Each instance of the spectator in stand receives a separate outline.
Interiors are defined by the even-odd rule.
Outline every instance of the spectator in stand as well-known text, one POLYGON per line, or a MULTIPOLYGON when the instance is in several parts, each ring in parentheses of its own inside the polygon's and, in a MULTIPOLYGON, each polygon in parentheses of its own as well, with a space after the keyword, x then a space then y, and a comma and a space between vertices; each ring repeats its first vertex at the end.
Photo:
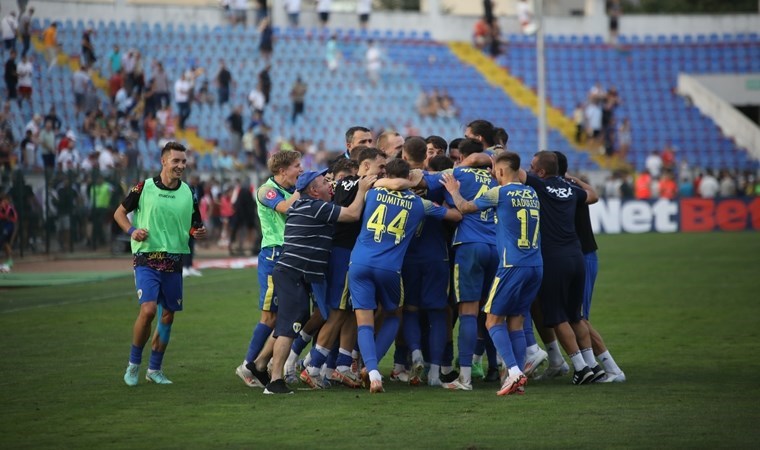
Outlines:
POLYGON ((661 157, 662 164, 662 168, 666 170, 676 170, 676 165, 675 149, 670 142, 667 142, 662 152, 661 157))
POLYGON ((590 144, 596 149, 600 147, 602 143, 602 122, 603 112, 598 100, 591 99, 590 100, 586 107, 584 112, 587 129, 586 133, 590 140, 590 144))
POLYGON ((585 116, 583 103, 578 103, 572 113, 573 120, 576 126, 575 141, 577 143, 581 143, 585 141, 585 131, 586 127, 585 122, 585 116))
POLYGON ((320 27, 325 28, 328 26, 329 22, 332 0, 317 0, 316 3, 317 3, 316 10, 319 17, 320 27))
POLYGON ((57 63, 57 56, 58 49, 57 32, 58 22, 52 22, 49 27, 44 30, 43 35, 43 41, 45 48, 46 55, 48 59, 50 64, 48 70, 51 70, 57 63))
POLYGON ((268 64, 258 73, 258 80, 260 88, 265 100, 265 104, 268 105, 270 101, 271 96, 272 82, 270 72, 272 66, 268 64))
POLYGON ((19 148, 20 156, 20 163, 22 167, 28 170, 37 167, 37 156, 36 151, 37 147, 33 136, 33 132, 30 128, 25 131, 25 136, 21 143, 19 148))
POLYGON ((382 53, 379 48, 372 39, 369 39, 365 57, 365 64, 368 77, 373 87, 378 85, 380 77, 380 73, 382 66, 382 53))
POLYGON ((81 46, 81 52, 83 60, 83 64, 87 66, 91 66, 95 63, 97 59, 92 41, 93 29, 89 27, 82 33, 81 46))
POLYGON ((177 104, 179 111, 179 121, 178 125, 180 130, 184 130, 186 121, 191 113, 191 101, 190 97, 194 84, 193 74, 183 73, 180 78, 175 82, 174 89, 174 99, 177 104))
POLYGON ((299 19, 301 7, 301 0, 285 0, 285 8, 288 18, 288 22, 289 26, 294 28, 299 26, 299 19))
POLYGON ((605 181, 603 190, 605 198, 621 198, 622 194, 621 190, 622 182, 622 175, 618 172, 613 172, 605 181))
POLYGON ((244 255, 249 251, 256 254, 259 252, 254 252, 254 244, 257 240, 254 235, 257 228, 257 220, 256 204, 251 191, 249 179, 242 183, 237 179, 232 198, 234 213, 231 219, 230 228, 230 238, 229 249, 230 255, 244 255), (243 231, 242 236, 237 235, 241 231, 243 231))
POLYGON ((534 13, 531 4, 526 0, 519 0, 516 6, 516 11, 518 19, 522 32, 527 35, 533 35, 537 30, 537 26, 534 21, 534 13))
POLYGON ((630 119, 626 118, 619 124, 616 136, 617 138, 617 152, 618 156, 622 159, 626 159, 632 142, 631 128, 630 123, 630 119))
POLYGON ((491 28, 485 17, 481 17, 474 25, 473 34, 473 45, 480 50, 484 51, 488 49, 490 45, 491 35, 491 28))
POLYGON ((67 140, 64 148, 59 153, 57 159, 57 165, 59 170, 63 173, 67 173, 71 172, 75 173, 80 171, 81 157, 76 149, 76 140, 74 139, 67 140))
POLYGON ((360 28, 366 30, 368 26, 369 21, 372 10, 372 0, 357 0, 357 12, 359 23, 360 28))
POLYGON ((219 105, 225 105, 229 100, 231 91, 234 81, 232 76, 225 64, 224 60, 220 60, 220 66, 218 71, 214 78, 214 82, 217 87, 217 97, 219 105))
POLYGON ((261 56, 267 65, 269 64, 272 52, 273 52, 273 45, 274 37, 272 24, 269 18, 267 17, 261 20, 259 27, 260 38, 259 45, 259 51, 261 56))
POLYGON ((724 169, 720 172, 719 189, 719 193, 720 197, 725 198, 737 197, 737 184, 734 178, 731 174, 729 170, 724 169))
POLYGON ((18 77, 18 101, 20 106, 23 100, 27 100, 31 106, 32 102, 33 80, 34 67, 27 55, 23 55, 21 61, 21 63, 17 65, 16 69, 18 77))
POLYGON ((245 27, 247 24, 247 20, 248 0, 230 0, 229 4, 231 16, 230 20, 233 25, 239 24, 245 27))
POLYGON ((55 166, 56 148, 55 143, 56 139, 52 121, 46 121, 43 130, 40 131, 39 142, 42 155, 43 165, 46 170, 52 171, 55 166))
POLYGON ((117 93, 124 85, 123 73, 121 69, 114 72, 109 79, 108 87, 109 96, 112 102, 114 101, 117 93))
POLYGON ((697 191, 700 197, 705 198, 715 198, 719 192, 720 188, 718 180, 714 176, 712 170, 708 169, 703 177, 698 181, 697 191))
POLYGON ((120 71, 123 69, 122 64, 122 55, 120 52, 120 47, 114 44, 112 52, 108 56, 111 73, 115 73, 120 71))
POLYGON ((606 0, 606 12, 608 16, 609 20, 609 43, 616 46, 618 38, 619 20, 622 13, 622 6, 619 0, 606 0))
POLYGON ((295 124, 297 116, 304 114, 304 106, 305 98, 307 91, 308 87, 303 81, 299 74, 290 92, 290 97, 293 103, 293 110, 292 114, 291 123, 295 124))
POLYGON ((19 29, 19 34, 21 35, 23 47, 22 50, 22 57, 26 56, 29 50, 31 42, 32 26, 32 17, 35 11, 34 7, 29 7, 26 14, 22 14, 20 18, 19 29))
POLYGON ((645 166, 648 172, 654 179, 658 179, 660 177, 663 167, 663 161, 659 151, 653 150, 648 156, 645 161, 645 166))
POLYGON ((15 139, 12 130, 8 129, 0 129, 0 174, 11 173, 11 162, 14 146, 15 148, 15 139))
POLYGON ((18 27, 18 23, 16 15, 16 11, 10 11, 0 22, 0 28, 2 31, 2 37, 4 44, 4 48, 5 52, 16 49, 16 43, 18 27))
POLYGON ((257 3, 256 12, 255 25, 258 26, 264 18, 268 17, 268 13, 267 0, 257 0, 256 3, 257 3))
POLYGON ((256 87, 249 93, 248 97, 249 105, 254 115, 258 114, 259 116, 263 117, 263 114, 266 101, 265 102, 265 97, 261 89, 260 83, 257 83, 256 87))
POLYGON ((167 106, 171 103, 170 88, 169 89, 170 83, 168 77, 161 62, 155 62, 153 69, 153 90, 156 96, 158 108, 161 109, 167 106))
POLYGON ((674 179, 672 171, 667 170, 663 172, 663 173, 659 181, 658 190, 660 198, 671 199, 675 199, 678 195, 678 187, 674 179))
POLYGON ((340 61, 340 52, 337 45, 337 38, 335 34, 331 34, 326 45, 325 59, 329 70, 332 72, 336 71, 339 65, 340 61))
POLYGON ((86 112, 86 107, 85 103, 91 81, 87 65, 81 66, 76 70, 72 76, 72 90, 74 94, 76 115, 86 112))
POLYGON ((17 100, 17 94, 18 76, 16 58, 17 54, 15 49, 11 49, 9 53, 9 57, 5 64, 4 71, 4 79, 6 87, 7 100, 17 100))
POLYGON ((236 106, 226 120, 226 124, 229 132, 230 140, 230 148, 235 154, 239 154, 242 149, 243 127, 242 106, 236 106))
POLYGON ((652 198, 652 178, 648 170, 645 170, 636 177, 634 188, 634 195, 636 199, 640 200, 644 200, 652 198))
POLYGON ((678 187, 678 193, 679 197, 684 198, 694 197, 694 185, 691 179, 687 175, 682 175, 678 187))
POLYGON ((18 216, 13 203, 11 196, 5 193, 0 193, 0 244, 5 252, 6 262, 0 266, 0 272, 10 272, 13 265, 12 254, 13 241, 16 235, 16 225, 18 220, 18 216))

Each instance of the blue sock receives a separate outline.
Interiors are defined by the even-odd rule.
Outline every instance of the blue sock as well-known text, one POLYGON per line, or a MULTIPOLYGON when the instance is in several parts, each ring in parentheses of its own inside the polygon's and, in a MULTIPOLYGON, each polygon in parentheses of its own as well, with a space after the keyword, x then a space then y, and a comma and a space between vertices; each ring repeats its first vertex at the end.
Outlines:
POLYGON ((137 365, 141 364, 143 347, 138 347, 133 344, 131 347, 129 362, 133 364, 137 364, 137 365))
POLYGON ((329 352, 326 362, 326 367, 329 369, 335 369, 336 367, 336 363, 339 351, 339 348, 337 344, 336 344, 334 348, 329 352))
POLYGON ((394 364, 399 364, 405 366, 407 365, 408 359, 409 350, 408 346, 404 343, 400 343, 395 346, 394 355, 394 364))
POLYGON ((518 330, 516 331, 510 331, 509 336, 516 361, 520 369, 523 370, 526 358, 527 348, 526 343, 525 334, 523 330, 518 330))
POLYGON ((326 361, 328 357, 329 353, 325 348, 320 349, 319 350, 315 344, 310 351, 311 359, 308 366, 312 367, 321 368, 326 361))
POLYGON ((473 349, 474 351, 477 339, 477 318, 473 315, 460 315, 459 320, 460 324, 459 329, 458 345, 459 349, 459 361, 460 367, 471 367, 472 363, 473 349))
POLYGON ((311 340, 309 342, 305 341, 300 333, 299 333, 293 342, 291 349, 295 354, 300 355, 311 340))
POLYGON ((421 348, 421 339, 420 316, 418 311, 411 311, 403 310, 403 321, 402 325, 404 338, 409 349, 409 351, 420 350, 421 348))
POLYGON ((454 358, 453 354, 454 350, 453 340, 445 343, 443 356, 443 360, 441 364, 443 366, 451 366, 454 358))
POLYGON ((149 370, 160 370, 161 368, 164 352, 159 352, 152 349, 149 364, 149 370))
POLYGON ((506 323, 501 323, 490 328, 489 333, 497 350, 504 360, 507 368, 509 368, 517 365, 510 340, 507 328, 506 323))
POLYGON ((497 367, 496 350, 494 345, 490 336, 486 336, 484 339, 486 355, 487 355, 488 365, 489 369, 497 367))
POLYGON ((339 354, 338 354, 336 362, 336 366, 340 367, 341 366, 351 366, 353 362, 353 360, 352 356, 350 352, 344 354, 345 350, 341 352, 339 349, 339 354))
POLYGON ((535 338, 534 334, 532 317, 529 311, 527 314, 525 314, 523 330, 524 332, 524 336, 526 343, 526 347, 528 347, 537 344, 536 338, 535 338))
MULTIPOLYGON (((443 365, 446 342, 446 316, 443 310, 433 310, 428 311, 429 329, 429 362, 438 365, 443 365)), ((450 364, 451 359, 447 360, 450 364)))
POLYGON ((387 352, 393 343, 398 332, 399 324, 399 318, 395 316, 385 316, 383 323, 375 339, 376 356, 378 363, 387 352))
POLYGON ((377 370, 378 366, 377 352, 375 346, 374 327, 366 325, 358 326, 357 335, 357 341, 365 366, 368 371, 377 370))
POLYGON ((272 331, 272 329, 263 323, 258 323, 255 327, 245 360, 252 363, 256 358, 263 347, 272 331))

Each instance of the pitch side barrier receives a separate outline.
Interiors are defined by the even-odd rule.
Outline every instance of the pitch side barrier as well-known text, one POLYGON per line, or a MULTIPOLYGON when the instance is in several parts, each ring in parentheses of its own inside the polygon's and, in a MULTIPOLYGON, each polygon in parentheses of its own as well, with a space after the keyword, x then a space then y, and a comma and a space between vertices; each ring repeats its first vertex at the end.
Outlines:
POLYGON ((608 234, 657 232, 662 233, 760 230, 760 197, 710 199, 696 198, 645 200, 602 199, 590 207, 591 222, 595 232, 608 234))

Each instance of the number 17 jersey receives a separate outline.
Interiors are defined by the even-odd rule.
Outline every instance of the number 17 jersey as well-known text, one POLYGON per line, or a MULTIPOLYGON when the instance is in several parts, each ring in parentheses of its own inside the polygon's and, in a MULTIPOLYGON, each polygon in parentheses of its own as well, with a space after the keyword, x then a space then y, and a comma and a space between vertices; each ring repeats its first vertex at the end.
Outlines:
POLYGON ((480 210, 496 206, 496 232, 497 248, 500 260, 500 267, 534 267, 543 265, 540 240, 540 205, 536 191, 532 187, 517 183, 510 183, 503 186, 492 188, 473 201, 480 210))

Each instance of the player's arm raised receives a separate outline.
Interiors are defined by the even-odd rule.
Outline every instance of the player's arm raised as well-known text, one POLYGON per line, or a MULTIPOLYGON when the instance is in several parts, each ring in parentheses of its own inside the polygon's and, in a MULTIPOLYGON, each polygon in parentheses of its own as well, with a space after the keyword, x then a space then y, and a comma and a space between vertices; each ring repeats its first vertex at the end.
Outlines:
POLYGON ((372 176, 367 176, 363 177, 359 180, 358 191, 354 200, 350 206, 341 208, 338 222, 352 222, 360 220, 365 199, 365 196, 367 192, 377 180, 377 176, 372 176))
POLYGON ((275 207, 276 211, 282 214, 286 214, 287 211, 293 203, 300 198, 300 192, 295 191, 291 197, 285 200, 279 202, 275 207))
POLYGON ((585 191, 586 191, 587 195, 586 204, 592 204, 598 202, 599 198, 594 188, 589 184, 576 177, 566 174, 565 178, 569 180, 574 183, 585 191))

